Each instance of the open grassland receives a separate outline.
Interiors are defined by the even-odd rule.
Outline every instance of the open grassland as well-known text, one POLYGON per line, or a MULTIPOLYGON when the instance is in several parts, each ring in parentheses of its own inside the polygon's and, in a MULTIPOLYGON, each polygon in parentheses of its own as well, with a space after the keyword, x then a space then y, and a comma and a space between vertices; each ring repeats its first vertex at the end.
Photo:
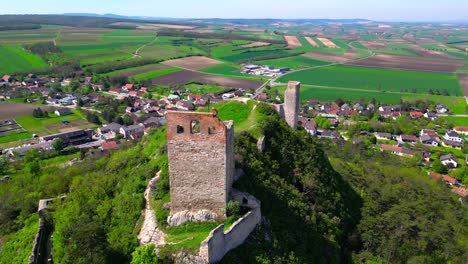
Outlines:
POLYGON ((333 66, 329 67, 306 70, 292 73, 284 76, 278 79, 279 82, 285 83, 289 81, 299 81, 304 84, 323 86, 363 89, 367 90, 405 92, 429 93, 429 89, 442 91, 447 90, 450 95, 462 95, 462 91, 455 75, 453 74, 435 73, 397 70, 390 70, 360 67, 340 66, 333 66))
POLYGON ((330 63, 330 62, 325 61, 312 58, 303 56, 293 56, 295 57, 290 57, 277 59, 267 60, 257 61, 254 63, 258 64, 272 66, 278 68, 287 68, 294 69, 305 68, 309 67, 326 65, 330 63))
POLYGON ((84 128, 89 128, 94 126, 89 123, 83 118, 82 114, 74 110, 73 113, 69 115, 63 116, 57 116, 53 113, 49 113, 49 118, 36 118, 31 115, 22 116, 17 118, 16 121, 24 128, 30 133, 37 134, 41 136, 60 132, 60 129, 68 129, 73 127, 73 123, 77 123, 81 124, 75 129, 84 128), (67 121, 71 123, 70 125, 63 124, 63 121, 67 121))
POLYGON ((36 55, 24 50, 21 46, 12 46, 0 45, 0 56, 1 60, 0 67, 0 74, 11 74, 15 72, 21 71, 25 71, 47 67, 48 65, 43 59, 36 55))
POLYGON ((443 119, 450 123, 451 123, 456 126, 468 126, 468 117, 462 117, 450 116, 446 116, 448 117, 443 117, 443 119))
POLYGON ((184 85, 183 88, 186 89, 187 93, 202 95, 209 93, 217 93, 226 90, 226 88, 218 86, 208 85, 204 85, 196 83, 191 83, 184 85))

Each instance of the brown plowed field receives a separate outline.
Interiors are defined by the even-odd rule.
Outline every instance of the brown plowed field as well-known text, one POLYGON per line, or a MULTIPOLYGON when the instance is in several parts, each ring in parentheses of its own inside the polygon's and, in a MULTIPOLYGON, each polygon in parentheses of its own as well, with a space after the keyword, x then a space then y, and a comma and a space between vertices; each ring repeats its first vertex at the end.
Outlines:
POLYGON ((270 45, 270 43, 264 42, 255 42, 248 44, 240 46, 243 48, 250 48, 259 47, 266 46, 270 45))
POLYGON ((5 119, 10 119, 22 116, 28 115, 32 115, 33 110, 39 107, 44 111, 44 110, 49 112, 49 113, 54 111, 58 108, 54 107, 40 105, 26 104, 21 104, 17 103, 0 101, 0 120, 5 119))
POLYGON ((380 49, 382 50, 389 49, 384 43, 373 41, 361 41, 361 44, 365 46, 366 48, 371 49, 380 49))
POLYGON ((313 39, 309 37, 305 37, 306 41, 307 40, 311 46, 315 47, 319 47, 319 46, 313 39))
POLYGON ((380 54, 368 59, 350 63, 350 65, 372 67, 391 69, 399 69, 408 70, 423 71, 446 72, 454 72, 459 66, 463 65, 463 61, 443 60, 438 59, 422 58, 406 56, 380 54))
POLYGON ((242 88, 247 89, 249 88, 256 89, 262 85, 263 83, 259 81, 244 80, 240 79, 225 77, 221 76, 213 75, 190 71, 181 71, 156 78, 151 80, 153 85, 160 85, 164 86, 173 85, 180 85, 185 84, 191 82, 197 82, 207 84, 233 88, 242 88))
POLYGON ((354 59, 357 55, 357 52, 353 51, 349 51, 343 54, 330 53, 320 52, 309 52, 302 55, 311 58, 322 60, 335 62, 342 63, 347 62, 354 59))
POLYGON ((177 67, 185 69, 193 70, 197 70, 217 65, 222 64, 222 62, 206 57, 202 56, 191 56, 193 57, 188 57, 179 59, 169 60, 162 63, 173 67, 177 67))
POLYGON ((299 40, 298 40, 296 36, 285 36, 285 40, 286 40, 288 44, 288 48, 297 48, 302 46, 302 45, 299 40))
POLYGON ((340 48, 337 45, 330 40, 326 38, 316 38, 326 46, 329 48, 340 48))
POLYGON ((468 74, 458 74, 459 81, 462 88, 463 88, 464 94, 464 95, 468 97, 468 74))

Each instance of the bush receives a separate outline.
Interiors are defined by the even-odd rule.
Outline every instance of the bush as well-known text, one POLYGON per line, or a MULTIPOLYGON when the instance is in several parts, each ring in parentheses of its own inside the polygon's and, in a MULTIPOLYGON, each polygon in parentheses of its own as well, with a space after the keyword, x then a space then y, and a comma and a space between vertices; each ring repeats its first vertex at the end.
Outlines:
POLYGON ((226 209, 226 213, 228 217, 233 216, 239 216, 241 212, 241 208, 239 202, 237 201, 229 201, 227 204, 226 209))

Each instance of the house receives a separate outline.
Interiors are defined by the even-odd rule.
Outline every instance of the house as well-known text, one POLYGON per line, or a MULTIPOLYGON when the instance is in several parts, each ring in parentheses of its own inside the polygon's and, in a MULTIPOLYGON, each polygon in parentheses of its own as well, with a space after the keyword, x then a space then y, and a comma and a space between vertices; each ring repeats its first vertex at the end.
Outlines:
POLYGON ((369 111, 373 112, 375 109, 375 105, 374 104, 371 104, 367 105, 367 111, 369 111))
POLYGON ((452 192, 457 194, 462 197, 466 197, 468 194, 468 189, 466 189, 462 187, 455 187, 457 188, 453 188, 452 191, 452 192))
POLYGON ((420 136, 427 135, 428 135, 432 138, 435 138, 439 140, 440 138, 440 137, 436 131, 434 130, 426 129, 422 129, 420 133, 420 136))
POLYGON ((360 112, 364 110, 364 108, 361 104, 357 103, 353 106, 353 110, 360 112))
POLYGON ((443 105, 437 105, 436 108, 436 112, 440 114, 444 114, 448 112, 448 109, 443 105))
POLYGON ((204 98, 200 95, 194 94, 189 94, 187 98, 189 99, 187 100, 194 101, 195 101, 203 99, 204 98))
POLYGON ((392 134, 388 133, 383 133, 377 132, 374 134, 377 139, 380 140, 392 140, 393 138, 392 134))
POLYGON ((417 111, 413 112, 410 112, 410 117, 414 119, 418 119, 424 116, 424 113, 417 111))
POLYGON ((107 141, 102 144, 100 148, 102 152, 107 152, 118 149, 119 147, 119 145, 114 141, 107 141))
POLYGON ((406 143, 414 144, 417 143, 418 139, 416 136, 412 135, 401 135, 398 137, 398 141, 406 143))
POLYGON ((442 145, 446 147, 457 148, 461 148, 463 146, 463 142, 453 141, 448 140, 444 140, 443 142, 442 140, 442 145))
POLYGON ((43 143, 52 141, 58 138, 61 138, 64 142, 66 144, 75 145, 79 145, 85 143, 86 143, 92 140, 93 130, 89 129, 87 130, 79 129, 81 130, 76 130, 52 135, 44 136, 40 138, 40 142, 43 143))
POLYGON ((123 90, 120 88, 111 88, 109 91, 109 93, 117 94, 121 94, 119 93, 123 90))
MULTIPOLYGON (((235 97, 235 94, 233 93, 226 93, 222 95, 222 99, 224 100, 231 99, 235 97)), ((259 96, 263 94, 262 92, 260 95, 259 93, 259 96)), ((258 100, 261 100, 259 99, 258 98, 257 96, 257 99, 258 100)))
POLYGON ((138 140, 142 138, 144 134, 144 126, 136 125, 132 125, 127 127, 124 126, 120 128, 120 134, 122 134, 125 139, 138 140))
POLYGON ((448 184, 452 186, 459 186, 459 183, 455 178, 445 175, 444 174, 442 180, 448 184))
POLYGON ((337 139, 341 138, 341 136, 339 132, 335 131, 327 130, 325 130, 323 131, 318 134, 320 138, 321 137, 324 138, 337 139))
POLYGON ((129 93, 129 96, 136 97, 138 96, 138 92, 136 91, 129 91, 128 95, 129 93))
POLYGON ((458 126, 456 126, 452 129, 456 132, 460 135, 460 134, 464 135, 468 135, 468 127, 458 126))
POLYGON ((430 112, 426 112, 424 115, 424 117, 432 121, 436 120, 438 117, 436 113, 430 112))
POLYGON ((313 120, 309 118, 299 117, 298 125, 303 127, 307 132, 308 133, 312 135, 316 135, 317 133, 317 124, 313 120))
POLYGON ((446 139, 444 140, 457 142, 462 142, 463 140, 463 138, 456 132, 452 130, 447 132, 446 133, 444 137, 446 139))
POLYGON ((194 110, 194 104, 190 101, 178 101, 176 104, 176 108, 180 110, 186 111, 190 111, 194 110))
POLYGON ((60 108, 54 111, 54 113, 58 116, 63 116, 72 114, 71 110, 68 108, 60 108))
POLYGON ((447 154, 440 157, 440 159, 441 163, 450 168, 457 168, 458 166, 458 159, 452 154, 447 154))
POLYGON ((143 124, 146 129, 151 128, 158 128, 162 126, 166 123, 166 121, 164 117, 151 117, 146 120, 143 124))
POLYGON ((427 134, 425 134, 420 137, 420 142, 425 145, 430 145, 436 147, 439 145, 439 141, 438 143, 437 139, 433 138, 429 135, 427 134))
POLYGON ((11 82, 13 80, 11 76, 9 75, 4 75, 2 78, 3 81, 6 82, 11 82))
POLYGON ((102 127, 97 129, 98 135, 101 135, 111 133, 116 134, 120 132, 121 125, 117 123, 110 123, 102 127))
POLYGON ((132 84, 126 84, 126 85, 122 87, 122 90, 126 91, 130 91, 133 90, 134 85, 132 84))
POLYGON ((393 145, 381 144, 380 147, 381 151, 389 151, 393 154, 404 157, 413 157, 415 153, 413 150, 407 148, 401 147, 397 145, 393 145))

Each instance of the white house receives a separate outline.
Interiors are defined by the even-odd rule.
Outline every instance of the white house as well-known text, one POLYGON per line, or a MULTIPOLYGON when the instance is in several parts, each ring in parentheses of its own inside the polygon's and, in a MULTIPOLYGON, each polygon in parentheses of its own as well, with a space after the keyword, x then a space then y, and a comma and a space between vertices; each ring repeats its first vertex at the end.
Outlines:
POLYGON ((440 159, 441 163, 448 167, 455 168, 459 167, 458 166, 458 159, 452 154, 448 154, 440 157, 440 159))
POLYGON ((444 138, 449 141, 460 142, 464 141, 463 140, 463 138, 456 132, 452 130, 451 131, 447 131, 444 138))

